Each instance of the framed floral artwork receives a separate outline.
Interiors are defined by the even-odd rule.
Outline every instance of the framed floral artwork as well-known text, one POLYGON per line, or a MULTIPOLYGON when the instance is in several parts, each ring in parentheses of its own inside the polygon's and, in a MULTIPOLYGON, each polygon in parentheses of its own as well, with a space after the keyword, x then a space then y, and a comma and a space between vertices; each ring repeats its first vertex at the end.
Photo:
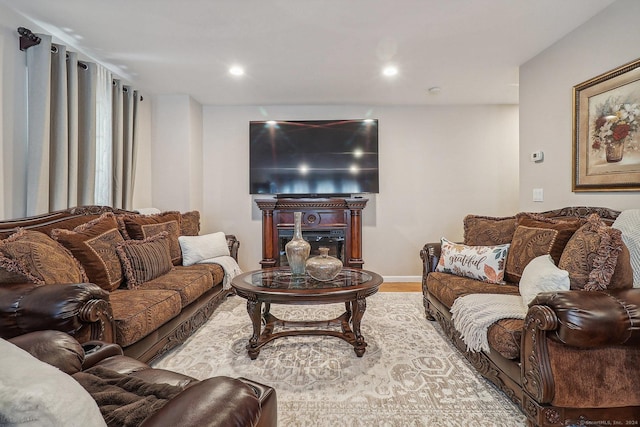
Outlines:
POLYGON ((590 191, 640 191, 640 59, 638 59, 573 87, 573 192, 590 191))

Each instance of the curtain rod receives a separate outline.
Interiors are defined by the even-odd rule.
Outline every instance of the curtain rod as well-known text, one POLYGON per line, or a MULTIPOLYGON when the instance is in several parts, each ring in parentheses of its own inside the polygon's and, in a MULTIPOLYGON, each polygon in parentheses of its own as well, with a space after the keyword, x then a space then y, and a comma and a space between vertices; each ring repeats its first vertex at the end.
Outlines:
POLYGON ((41 38, 37 36, 28 29, 23 27, 18 27, 17 31, 20 35, 19 44, 21 52, 27 49, 32 46, 37 45, 41 42, 41 38))

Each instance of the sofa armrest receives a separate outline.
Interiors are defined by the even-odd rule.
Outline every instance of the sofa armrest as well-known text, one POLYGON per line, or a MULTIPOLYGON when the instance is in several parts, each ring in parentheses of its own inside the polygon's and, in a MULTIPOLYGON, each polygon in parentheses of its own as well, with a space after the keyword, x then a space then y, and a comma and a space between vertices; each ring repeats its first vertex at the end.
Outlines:
POLYGON ((435 271, 435 269, 438 263, 441 252, 441 242, 434 242, 432 243, 426 243, 423 248, 420 252, 420 256, 423 262, 423 280, 425 280, 428 273, 435 271))
POLYGON ((227 243, 229 248, 230 254, 230 256, 234 258, 237 262, 238 260, 238 252, 240 244, 239 240, 237 239, 235 235, 226 235, 227 243))
POLYGON ((39 330, 55 329, 72 335, 80 342, 96 339, 107 341, 114 341, 114 329, 112 313, 108 300, 109 294, 98 286, 90 283, 46 285, 41 286, 33 284, 5 284, 0 287, 0 337, 8 338, 39 330))
POLYGON ((256 426, 260 418, 261 412, 259 401, 253 389, 237 379, 226 377, 213 377, 194 384, 190 386, 166 403, 162 408, 143 421, 142 427, 197 426, 256 426))
POLYGON ((102 341, 93 340, 82 343, 82 347, 84 351, 84 358, 82 366, 82 370, 85 370, 93 366, 99 362, 110 357, 123 355, 123 350, 119 345, 102 341))
MULTIPOLYGON (((566 291, 541 293, 531 303, 525 321, 521 344, 521 372, 524 390, 539 403, 550 403, 557 399, 556 392, 558 388, 563 389, 566 378, 554 378, 552 366, 557 366, 560 361, 552 360, 555 354, 562 354, 562 358, 569 360, 579 357, 589 359, 589 354, 606 351, 637 353, 640 342, 640 289, 621 289, 602 291, 566 291)), ((607 375, 603 372, 611 368, 611 362, 597 357, 589 362, 585 371, 576 370, 582 363, 574 362, 570 378, 591 378, 607 375)))
POLYGON ((640 289, 616 289, 595 292, 575 291, 547 292, 539 294, 529 306, 539 305, 549 307, 553 313, 553 329, 546 335, 564 344, 581 348, 590 348, 614 345, 627 345, 636 346, 640 344, 640 289))
POLYGON ((84 353, 82 347, 74 338, 67 334, 59 331, 51 330, 41 330, 10 338, 8 341, 28 352, 34 357, 55 367, 66 373, 71 375, 81 370, 84 353))

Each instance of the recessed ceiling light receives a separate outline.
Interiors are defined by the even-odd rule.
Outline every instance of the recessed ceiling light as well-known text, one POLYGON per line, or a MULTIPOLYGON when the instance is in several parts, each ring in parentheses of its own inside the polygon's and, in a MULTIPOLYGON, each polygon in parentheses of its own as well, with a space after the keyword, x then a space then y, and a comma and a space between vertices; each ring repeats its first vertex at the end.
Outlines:
POLYGON ((238 66, 233 66, 229 69, 229 73, 235 76, 240 76, 244 75, 244 70, 242 67, 238 66))
POLYGON ((395 66, 388 66, 384 68, 382 72, 385 76, 389 77, 394 76, 398 74, 398 68, 395 66))

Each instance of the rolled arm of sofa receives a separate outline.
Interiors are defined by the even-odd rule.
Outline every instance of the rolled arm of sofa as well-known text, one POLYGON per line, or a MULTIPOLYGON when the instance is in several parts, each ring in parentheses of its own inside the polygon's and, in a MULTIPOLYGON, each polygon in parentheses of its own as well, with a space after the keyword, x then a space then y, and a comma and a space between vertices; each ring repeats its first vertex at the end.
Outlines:
POLYGON ((256 426, 261 416, 260 402, 253 388, 249 387, 240 380, 228 377, 220 376, 207 379, 190 386, 169 401, 158 411, 143 421, 141 427, 158 427, 183 425, 188 426, 256 426))
POLYGON ((635 346, 640 345, 640 289, 616 289, 595 292, 575 291, 547 292, 539 294, 532 303, 531 307, 540 306, 547 307, 551 310, 554 319, 544 326, 553 328, 546 335, 564 344, 582 348, 590 348, 614 345, 626 345, 635 346))
POLYGON ((5 284, 0 287, 0 337, 9 338, 39 330, 57 330, 70 334, 81 343, 90 340, 101 340, 109 342, 114 341, 114 329, 112 312, 108 300, 109 294, 98 286, 90 283, 78 284, 40 285, 30 284, 5 284))
POLYGON ((628 392, 628 385, 619 378, 636 378, 640 371, 640 367, 624 366, 629 372, 623 372, 624 360, 640 357, 640 289, 619 289, 600 291, 581 291, 577 290, 541 293, 531 302, 525 321, 522 338, 521 361, 521 371, 524 389, 539 403, 551 403, 555 405, 577 407, 581 405, 597 407, 628 400, 631 405, 638 396, 628 392), (595 380, 608 384, 609 389, 591 387, 595 380), (565 393, 569 390, 591 390, 585 395, 565 393), (553 373, 571 371, 571 375, 555 377, 553 373))
POLYGON ((434 242, 432 243, 426 243, 420 252, 420 256, 423 262, 423 278, 425 278, 427 274, 434 271, 438 263, 441 252, 441 242, 434 242))
POLYGON ((237 239, 235 235, 226 235, 227 244, 229 248, 230 254, 231 258, 232 256, 237 262, 238 260, 238 252, 240 244, 239 240, 237 239))

